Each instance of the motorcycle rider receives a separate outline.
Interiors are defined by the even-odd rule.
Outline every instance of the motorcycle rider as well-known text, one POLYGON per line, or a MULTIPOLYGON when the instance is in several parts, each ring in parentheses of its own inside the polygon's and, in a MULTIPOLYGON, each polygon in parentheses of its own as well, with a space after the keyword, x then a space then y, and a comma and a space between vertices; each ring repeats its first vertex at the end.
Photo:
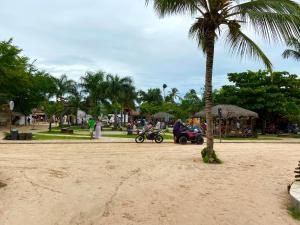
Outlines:
POLYGON ((182 119, 178 119, 175 123, 173 127, 173 132, 174 142, 176 142, 177 137, 179 134, 183 126, 183 124, 181 120, 182 119))

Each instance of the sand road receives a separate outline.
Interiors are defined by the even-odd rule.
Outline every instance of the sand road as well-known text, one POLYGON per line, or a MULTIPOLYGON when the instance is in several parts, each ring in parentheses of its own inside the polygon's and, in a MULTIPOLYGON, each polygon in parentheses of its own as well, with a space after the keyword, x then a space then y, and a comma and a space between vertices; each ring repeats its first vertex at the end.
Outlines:
POLYGON ((286 186, 293 178, 293 171, 300 159, 300 144, 260 143, 237 143, 215 144, 220 158, 225 162, 221 165, 205 165, 200 159, 200 147, 192 145, 182 146, 169 143, 159 145, 155 144, 103 143, 90 144, 26 144, 0 145, 0 180, 8 185, 0 190, 0 225, 133 225, 137 224, 150 225, 278 225, 300 224, 287 214, 287 208, 288 196, 286 186))

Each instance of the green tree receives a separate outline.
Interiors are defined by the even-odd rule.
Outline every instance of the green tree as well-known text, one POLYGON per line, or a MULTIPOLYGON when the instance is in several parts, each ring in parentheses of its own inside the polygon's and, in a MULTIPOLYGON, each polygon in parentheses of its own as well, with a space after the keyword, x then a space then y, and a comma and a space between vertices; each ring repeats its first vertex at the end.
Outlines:
POLYGON ((48 131, 51 132, 53 120, 53 117, 61 114, 61 113, 64 109, 64 105, 60 102, 45 101, 42 105, 42 107, 48 119, 49 123, 48 131))
POLYGON ((263 131, 267 122, 273 123, 280 118, 284 118, 297 123, 300 115, 300 80, 296 75, 292 75, 287 72, 274 72, 271 74, 266 71, 260 71, 256 72, 248 71, 249 72, 237 73, 232 73, 228 74, 229 81, 235 85, 228 85, 224 86, 219 90, 214 92, 214 100, 216 104, 233 104, 257 112, 262 122, 261 127, 263 131))
POLYGON ((67 97, 71 94, 74 89, 76 85, 76 82, 70 79, 68 79, 67 75, 64 74, 59 77, 54 79, 56 86, 56 101, 64 105, 65 107, 65 108, 62 112, 61 110, 59 126, 61 127, 63 124, 63 117, 67 110, 68 110, 67 107, 68 106, 67 97))
POLYGON ((169 92, 168 96, 166 96, 165 101, 173 103, 175 103, 177 99, 180 99, 179 94, 179 92, 177 88, 172 88, 169 92))
POLYGON ((184 97, 181 101, 181 105, 180 106, 183 110, 187 111, 189 116, 191 116, 198 112, 204 108, 204 103, 200 97, 199 97, 194 89, 189 90, 185 95, 184 97))
POLYGON ((81 85, 83 93, 86 95, 86 99, 87 107, 88 107, 91 114, 95 116, 99 116, 101 113, 102 109, 102 105, 106 106, 108 105, 106 92, 107 86, 106 77, 106 73, 102 71, 97 71, 99 72, 87 72, 85 76, 81 77, 81 85))
POLYGON ((106 95, 109 100, 111 104, 111 108, 113 109, 114 115, 114 127, 116 130, 118 123, 117 112, 121 110, 123 105, 124 104, 134 100, 133 99, 129 99, 125 101, 124 98, 129 97, 127 98, 131 97, 134 98, 134 94, 127 93, 125 92, 134 91, 133 82, 131 78, 129 77, 122 77, 122 78, 117 75, 113 75, 109 74, 106 77, 107 88, 106 89, 106 95))
MULTIPOLYGON (((212 80, 215 48, 215 44, 218 37, 226 30, 225 37, 226 43, 232 50, 236 54, 242 56, 249 56, 255 58, 261 59, 268 69, 272 68, 271 62, 255 42, 242 31, 242 25, 250 25, 255 29, 256 33, 269 40, 281 40, 286 41, 293 36, 300 37, 300 27, 299 4, 289 0, 247 0, 243 1, 231 0, 152 0, 154 3, 154 8, 161 17, 172 14, 190 14, 195 18, 195 22, 190 29, 190 36, 194 38, 198 41, 198 46, 202 49, 206 56, 205 94, 205 108, 207 124, 207 156, 209 162, 214 162, 213 138, 212 95, 212 80)), ((150 0, 146 0, 147 4, 150 0)))
POLYGON ((161 105, 163 101, 163 98, 161 94, 161 90, 158 88, 151 88, 146 91, 147 92, 140 90, 138 93, 138 101, 142 103, 145 102, 150 103, 156 105, 161 105))
POLYGON ((33 65, 33 63, 29 63, 29 58, 22 55, 22 49, 12 44, 12 38, 8 41, 4 41, 0 42, 0 84, 1 88, 0 93, 2 97, 1 99, 2 103, 6 103, 10 100, 13 100, 15 103, 15 111, 21 112, 26 116, 30 114, 32 109, 39 106, 45 100, 52 96, 55 90, 55 87, 52 76, 43 71, 37 70, 33 65))
POLYGON ((168 87, 167 84, 163 84, 163 93, 164 101, 166 97, 165 92, 166 88, 168 87))
POLYGON ((79 109, 83 108, 83 97, 81 89, 80 91, 80 86, 81 85, 77 84, 73 86, 73 90, 71 91, 69 96, 67 98, 68 105, 70 110, 70 113, 75 115, 76 121, 76 125, 78 122, 77 113, 79 109))
POLYGON ((295 38, 292 38, 288 41, 287 45, 292 49, 288 49, 283 52, 282 56, 285 58, 294 58, 294 59, 299 61, 300 59, 300 41, 295 38))

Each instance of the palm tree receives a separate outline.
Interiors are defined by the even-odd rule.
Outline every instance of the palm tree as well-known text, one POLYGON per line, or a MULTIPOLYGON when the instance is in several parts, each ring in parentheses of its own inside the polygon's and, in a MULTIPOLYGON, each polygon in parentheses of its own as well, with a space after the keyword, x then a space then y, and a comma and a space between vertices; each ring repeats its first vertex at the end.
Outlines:
POLYGON ((105 79, 106 75, 106 73, 102 71, 99 71, 95 73, 93 72, 87 72, 85 76, 81 77, 81 85, 83 93, 85 93, 88 106, 93 112, 94 116, 99 116, 98 114, 100 113, 101 109, 101 104, 107 104, 107 97, 105 91, 107 87, 107 84, 105 79))
POLYGON ((168 87, 167 84, 163 84, 163 89, 164 101, 165 99, 165 89, 168 87))
POLYGON ((135 87, 131 84, 132 85, 128 85, 124 86, 123 90, 120 96, 120 100, 119 100, 121 104, 122 112, 121 116, 123 119, 121 118, 121 125, 124 121, 125 124, 125 109, 130 110, 136 109, 135 108, 135 101, 137 98, 137 94, 135 90, 135 87), (124 114, 124 118, 123 116, 124 114))
POLYGON ((300 41, 295 38, 291 38, 288 42, 287 44, 289 48, 290 47, 294 49, 289 49, 285 50, 283 54, 281 55, 285 58, 290 58, 290 57, 294 58, 294 59, 299 61, 300 59, 300 41))
POLYGON ((75 81, 71 80, 69 80, 67 76, 64 74, 57 78, 55 79, 56 89, 56 95, 57 101, 64 101, 65 99, 65 95, 71 93, 74 89, 75 81))
POLYGON ((173 88, 169 91, 169 95, 166 97, 167 101, 174 103, 175 103, 176 99, 179 99, 180 98, 178 94, 179 94, 179 92, 177 88, 173 88))
MULTIPOLYGON (((59 77, 60 78, 55 78, 56 90, 56 101, 64 105, 64 107, 66 107, 67 99, 66 101, 66 96, 67 94, 71 94, 74 89, 76 82, 72 80, 68 79, 68 77, 64 74, 59 77)), ((59 125, 62 126, 63 122, 63 116, 65 112, 65 110, 62 110, 60 116, 60 121, 59 125)))
POLYGON ((122 78, 117 75, 113 75, 109 74, 106 77, 107 88, 106 89, 106 95, 110 101, 112 107, 114 111, 114 127, 116 130, 117 126, 117 114, 118 110, 122 108, 122 101, 127 94, 126 93, 127 91, 132 90, 133 84, 133 80, 129 77, 124 77, 122 78))
POLYGON ((139 99, 138 97, 139 102, 146 102, 151 103, 157 105, 161 105, 163 101, 163 96, 161 94, 161 90, 158 88, 151 88, 147 90, 147 92, 141 90, 139 91, 138 92, 139 99))
POLYGON ((217 39, 225 32, 225 36, 226 43, 232 52, 242 57, 247 56, 260 59, 270 71, 273 65, 264 53, 254 41, 241 30, 242 26, 252 26, 257 34, 268 40, 277 40, 286 41, 293 36, 300 37, 300 7, 296 2, 289 0, 195 0, 146 0, 147 5, 150 1, 154 1, 154 8, 161 17, 172 14, 189 14, 195 17, 195 22, 191 27, 189 33, 190 37, 195 38, 206 56, 205 94, 205 108, 207 124, 207 148, 203 155, 209 162, 216 162, 216 156, 213 148, 214 144, 213 140, 212 93, 212 80, 214 60, 215 46, 217 39))
POLYGON ((70 96, 68 96, 68 104, 72 112, 75 116, 76 124, 78 124, 78 120, 77 115, 78 111, 80 108, 82 104, 83 94, 82 96, 82 91, 80 89, 80 84, 77 84, 77 82, 75 86, 74 84, 73 90, 71 92, 70 96))

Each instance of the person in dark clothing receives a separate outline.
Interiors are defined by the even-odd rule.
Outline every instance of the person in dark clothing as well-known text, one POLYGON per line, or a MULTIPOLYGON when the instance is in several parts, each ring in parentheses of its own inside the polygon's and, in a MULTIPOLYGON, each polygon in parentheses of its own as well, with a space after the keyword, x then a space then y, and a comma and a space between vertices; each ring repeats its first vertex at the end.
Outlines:
POLYGON ((180 133, 181 129, 183 126, 183 124, 181 120, 179 118, 175 123, 173 127, 173 130, 174 142, 176 142, 177 137, 180 133))

